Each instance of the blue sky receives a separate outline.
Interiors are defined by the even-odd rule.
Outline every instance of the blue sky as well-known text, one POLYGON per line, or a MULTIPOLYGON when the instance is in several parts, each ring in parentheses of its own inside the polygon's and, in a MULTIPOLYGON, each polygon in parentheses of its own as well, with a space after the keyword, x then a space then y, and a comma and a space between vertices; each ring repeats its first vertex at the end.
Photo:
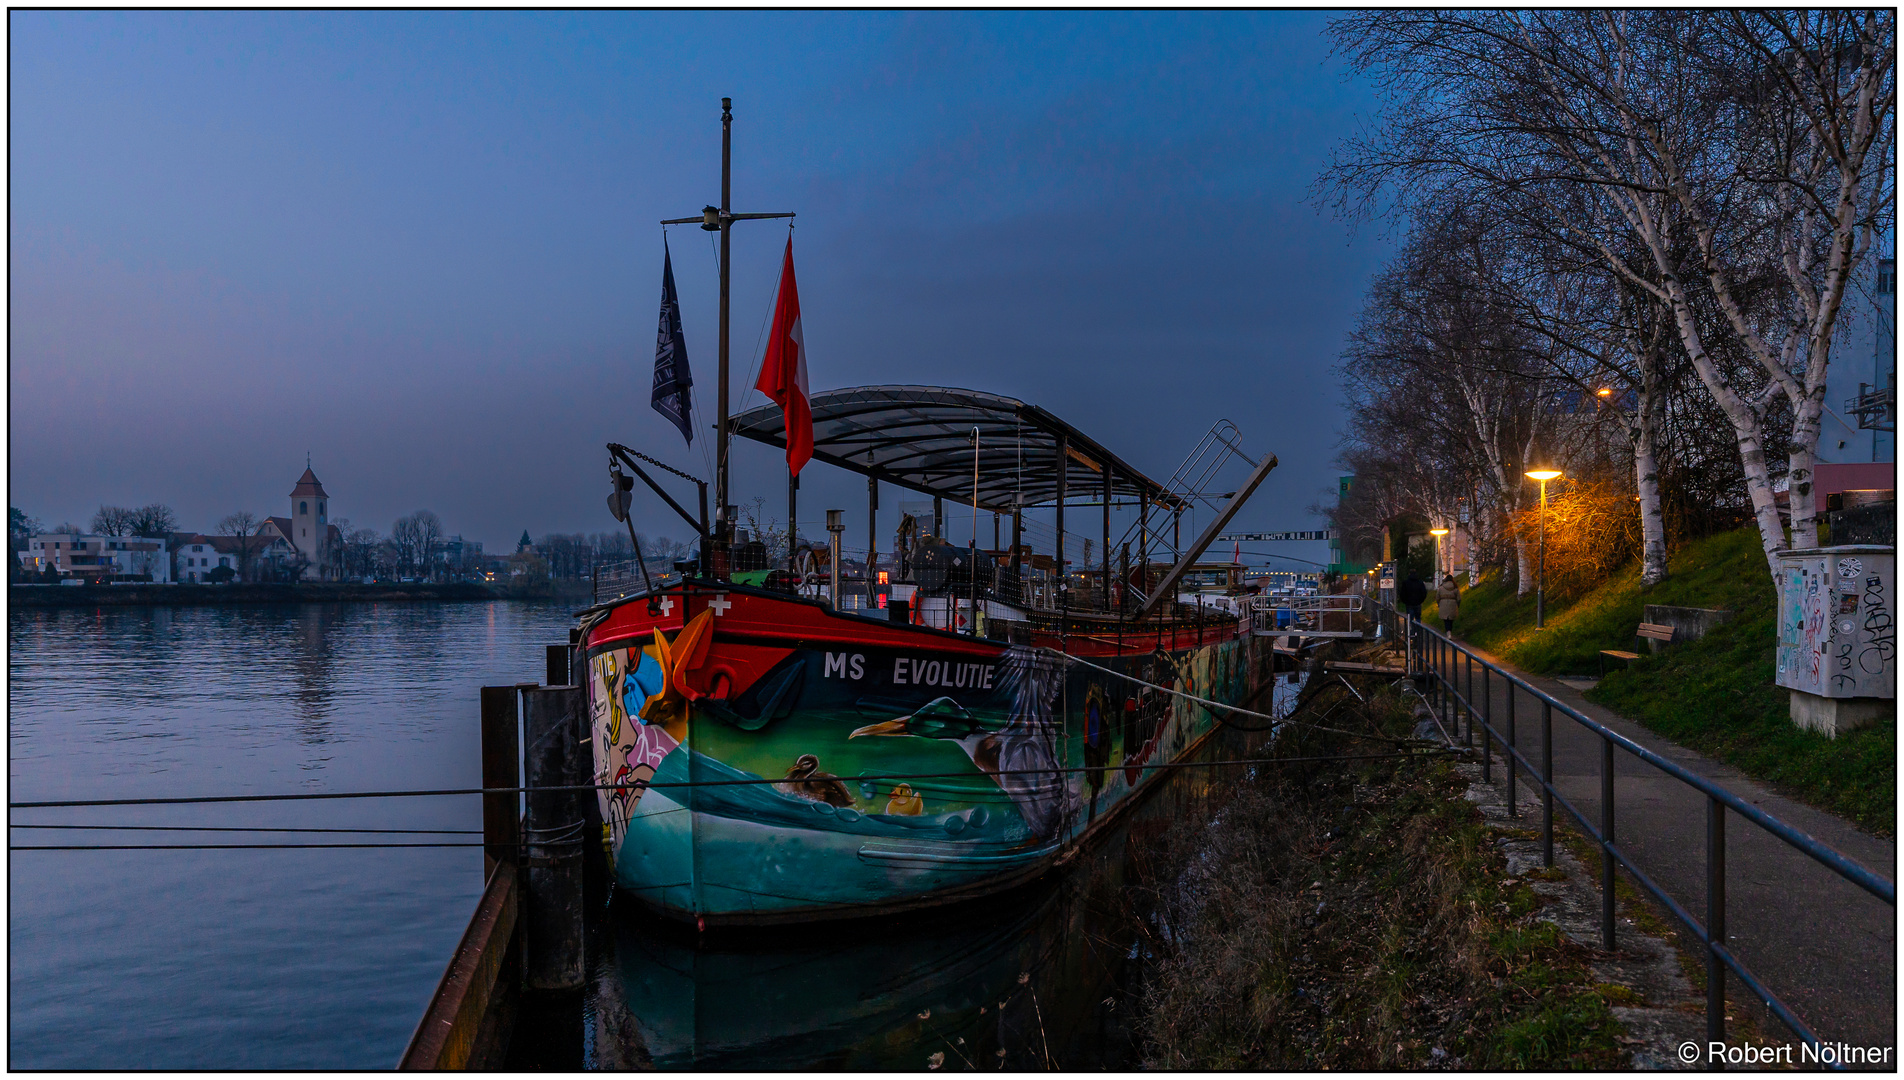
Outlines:
MULTIPOLYGON (((1041 403, 1162 478, 1220 416, 1284 462, 1239 521, 1248 528, 1313 528, 1305 507, 1332 491, 1339 394, 1331 366, 1388 242, 1317 212, 1307 194, 1334 141, 1373 112, 1374 99, 1329 57, 1321 13, 12 13, 11 28, 11 502, 50 523, 111 503, 169 502, 189 527, 207 529, 232 509, 280 514, 308 450, 339 515, 380 529, 419 506, 437 510, 449 528, 502 548, 522 532, 608 530, 602 443, 619 440, 705 474, 704 441, 690 451, 648 403, 664 218, 689 215, 719 196, 719 97, 735 98, 735 209, 799 212, 795 249, 813 387, 916 381, 987 389, 1041 403)), ((743 403, 787 230, 763 222, 735 228, 733 282, 736 397, 743 403)), ((670 232, 692 365, 711 421, 715 350, 715 266, 706 233, 670 232)), ((863 481, 817 465, 803 480, 802 518, 845 505, 852 537, 862 535, 863 481)), ((741 447, 734 484, 784 512, 784 469, 771 449, 741 447)), ((1322 559, 1320 543, 1288 552, 1322 559)))

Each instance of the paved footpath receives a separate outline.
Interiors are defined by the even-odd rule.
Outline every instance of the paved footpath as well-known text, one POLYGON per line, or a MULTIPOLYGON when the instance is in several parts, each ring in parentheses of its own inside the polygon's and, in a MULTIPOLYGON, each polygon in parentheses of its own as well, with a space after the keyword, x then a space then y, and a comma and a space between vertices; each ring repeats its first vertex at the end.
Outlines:
MULTIPOLYGON (((1734 813, 1727 813, 1727 935, 1736 956, 1826 1042, 1895 1046, 1897 1022, 1895 909, 1734 813)), ((1705 921, 1706 796, 1622 750, 1615 749, 1615 840, 1654 881, 1695 917, 1705 921)), ((1803 805, 1731 767, 1673 743, 1583 698, 1581 691, 1551 679, 1527 674, 1475 648, 1480 655, 1604 726, 1727 790, 1891 880, 1896 880, 1896 843, 1872 836, 1837 816, 1803 805)), ((1600 821, 1602 740, 1558 711, 1553 717, 1555 788, 1594 823, 1600 821)), ((1517 692, 1517 742, 1522 755, 1537 766, 1541 761, 1540 703, 1517 692)), ((1494 728, 1506 731, 1506 683, 1498 678, 1490 680, 1494 728)), ((1778 1043, 1791 1036, 1763 1007, 1754 1007, 1762 1034, 1778 1043)), ((1727 996, 1735 1002, 1750 1002, 1751 993, 1732 975, 1727 996)), ((1493 781, 1504 786, 1503 759, 1497 749, 1493 781)), ((1475 665, 1475 701, 1480 706, 1482 677, 1475 665)), ((1572 821, 1556 802, 1556 823, 1572 821)), ((1538 791, 1538 785, 1524 774, 1519 781, 1538 791)), ((1537 809, 1527 823, 1539 827, 1537 809)))

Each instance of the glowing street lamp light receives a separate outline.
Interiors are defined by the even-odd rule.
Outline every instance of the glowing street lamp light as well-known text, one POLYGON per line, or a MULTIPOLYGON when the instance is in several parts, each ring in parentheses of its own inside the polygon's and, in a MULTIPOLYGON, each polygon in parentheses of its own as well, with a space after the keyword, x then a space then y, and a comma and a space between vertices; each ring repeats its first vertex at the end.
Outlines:
POLYGON ((1563 472, 1553 469, 1538 469, 1526 471, 1525 476, 1540 482, 1540 506, 1537 584, 1536 630, 1544 627, 1544 552, 1545 518, 1547 501, 1546 486, 1547 482, 1560 477, 1563 472))
POLYGON ((1435 551, 1434 549, 1436 582, 1438 585, 1442 572, 1442 565, 1440 557, 1440 548, 1441 538, 1449 534, 1450 529, 1443 527, 1429 529, 1430 534, 1434 537, 1435 551))

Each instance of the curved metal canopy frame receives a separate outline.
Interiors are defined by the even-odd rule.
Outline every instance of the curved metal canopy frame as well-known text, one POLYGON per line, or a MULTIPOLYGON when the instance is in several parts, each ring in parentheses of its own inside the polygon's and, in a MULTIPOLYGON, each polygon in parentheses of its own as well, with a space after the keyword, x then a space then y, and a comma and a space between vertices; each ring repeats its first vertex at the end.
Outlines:
MULTIPOLYGON (((814 426, 814 459, 905 488, 969 505, 974 497, 973 428, 979 429, 976 500, 982 510, 1009 514, 1013 508, 1055 504, 1059 491, 1059 467, 1062 459, 1068 502, 1102 500, 1105 467, 1110 467, 1112 501, 1146 501, 1166 511, 1185 508, 1184 500, 1122 461, 1102 445, 1040 407, 998 395, 956 388, 909 385, 887 385, 836 389, 813 394, 809 400, 814 426)), ((734 416, 732 434, 780 448, 785 446, 784 416, 778 404, 768 404, 734 416)))

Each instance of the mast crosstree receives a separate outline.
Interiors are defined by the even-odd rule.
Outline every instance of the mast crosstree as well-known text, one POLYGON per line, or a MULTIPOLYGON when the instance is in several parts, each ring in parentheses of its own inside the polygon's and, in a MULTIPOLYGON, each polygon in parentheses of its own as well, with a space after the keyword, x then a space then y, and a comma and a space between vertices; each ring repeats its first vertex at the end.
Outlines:
POLYGON ((717 428, 715 481, 716 499, 714 532, 716 542, 723 545, 733 542, 733 509, 729 494, 729 421, 730 285, 729 262, 731 224, 738 220, 793 218, 795 213, 731 213, 731 98, 722 97, 722 173, 720 206, 704 206, 701 216, 663 220, 660 224, 699 224, 704 231, 719 232, 719 298, 717 428))

